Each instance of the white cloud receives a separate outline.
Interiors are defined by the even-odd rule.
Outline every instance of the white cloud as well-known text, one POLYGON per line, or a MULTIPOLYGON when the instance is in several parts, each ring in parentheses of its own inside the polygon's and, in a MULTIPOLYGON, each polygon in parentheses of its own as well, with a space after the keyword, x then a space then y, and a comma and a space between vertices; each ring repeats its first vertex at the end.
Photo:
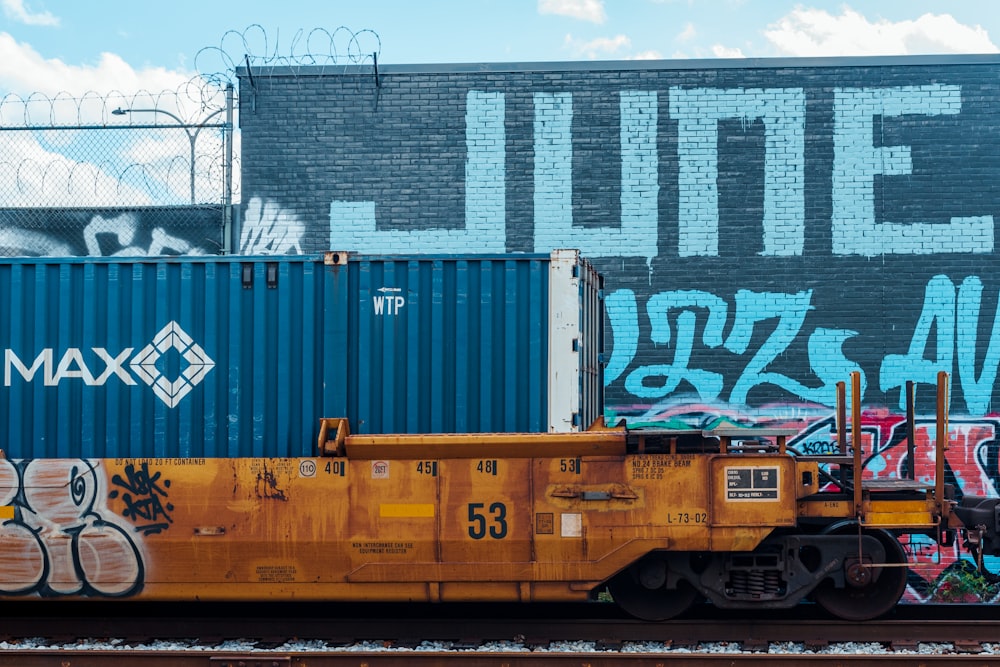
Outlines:
POLYGON ((59 19, 49 12, 32 13, 26 8, 23 0, 0 0, 5 16, 12 20, 22 24, 40 26, 59 26, 59 19))
POLYGON ((604 23, 607 17, 604 8, 603 0, 538 0, 538 13, 565 16, 598 24, 604 23))
POLYGON ((42 148, 32 133, 18 132, 4 138, 4 153, 0 165, 0 201, 8 207, 69 206, 146 205, 153 204, 146 193, 133 188, 95 164, 75 161, 61 154, 42 148))
POLYGON ((736 47, 727 47, 716 44, 718 45, 713 45, 711 49, 714 57, 719 58, 745 58, 745 56, 740 48, 736 47))
MULTIPOLYGON (((95 65, 70 65, 61 60, 44 58, 28 44, 18 42, 8 33, 0 32, 0 125, 65 125, 118 123, 127 124, 124 120, 110 117, 110 110, 120 106, 157 106, 187 118, 201 112, 196 108, 186 109, 184 95, 164 94, 165 91, 177 91, 192 79, 193 73, 155 68, 135 69, 116 54, 104 53, 95 65)), ((194 107, 196 103, 188 100, 187 107, 194 107)))
POLYGON ((659 60, 664 58, 661 52, 654 50, 649 50, 637 53, 627 58, 629 60, 659 60))
POLYGON ((578 40, 568 33, 564 39, 564 44, 572 53, 575 58, 595 59, 615 54, 631 46, 631 41, 626 35, 620 35, 610 38, 603 37, 587 41, 578 40))
POLYGON ((840 56, 895 55, 948 53, 995 53, 1000 51, 982 27, 963 25, 949 14, 925 14, 916 19, 893 22, 883 19, 870 20, 855 10, 845 6, 838 17, 824 10, 801 7, 797 8, 769 27, 764 34, 769 41, 776 46, 782 56, 840 56))
POLYGON ((683 31, 674 39, 679 42, 687 42, 695 38, 697 34, 697 32, 693 24, 693 23, 688 22, 684 27, 683 31))
POLYGON ((0 92, 27 95, 33 93, 41 93, 51 96, 60 92, 78 95, 88 91, 103 93, 113 90, 130 91, 143 89, 150 90, 171 90, 192 77, 193 72, 173 71, 158 67, 136 70, 114 53, 103 53, 96 65, 69 65, 58 59, 45 59, 28 44, 18 42, 8 33, 0 32, 0 92))

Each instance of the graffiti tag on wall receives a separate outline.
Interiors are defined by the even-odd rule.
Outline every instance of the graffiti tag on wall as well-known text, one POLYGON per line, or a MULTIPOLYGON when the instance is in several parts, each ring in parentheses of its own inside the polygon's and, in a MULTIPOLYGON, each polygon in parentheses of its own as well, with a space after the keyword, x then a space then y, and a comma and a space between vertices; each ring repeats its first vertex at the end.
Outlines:
POLYGON ((113 209, 0 209, 0 257, 129 256, 195 255, 218 254, 224 246, 221 207, 165 207, 129 210, 113 209))
MULTIPOLYGON (((869 381, 863 367, 844 353, 844 342, 859 335, 856 330, 816 327, 810 330, 805 322, 814 308, 811 291, 784 293, 737 290, 733 305, 711 292, 695 290, 669 290, 651 295, 645 309, 653 351, 639 361, 656 361, 631 368, 640 355, 640 317, 637 297, 632 290, 618 290, 607 296, 606 307, 615 344, 604 375, 607 386, 623 378, 625 391, 638 398, 661 404, 672 395, 695 395, 703 402, 723 401, 736 405, 752 405, 751 392, 762 384, 781 390, 788 398, 833 407, 836 383, 856 371, 862 374, 862 397, 869 381), (773 362, 804 340, 810 376, 794 378, 770 369, 773 362), (724 357, 717 367, 733 369, 732 356, 741 359, 742 369, 734 379, 719 371, 692 366, 692 355, 700 346, 724 357), (757 328, 766 332, 757 348, 750 345, 757 328)), ((886 354, 881 362, 877 381, 881 392, 896 392, 900 409, 905 409, 905 381, 934 386, 939 370, 952 374, 962 405, 952 406, 964 414, 979 416, 988 414, 1000 364, 1000 308, 984 324, 992 322, 984 356, 976 352, 984 347, 978 340, 984 285, 978 276, 964 277, 958 286, 946 275, 937 275, 927 283, 921 311, 914 321, 908 349, 903 354, 886 354)))
MULTIPOLYGON (((968 555, 961 552, 958 542, 950 546, 941 546, 929 535, 908 535, 901 540, 911 565, 905 599, 920 602, 993 602, 998 594, 997 585, 990 585, 979 576, 968 555)), ((912 479, 930 484, 935 478, 936 421, 932 418, 916 418, 912 461, 909 454, 909 440, 905 419, 886 410, 866 411, 864 416, 863 447, 864 478, 869 479, 912 479)), ((949 447, 945 453, 945 482, 954 486, 956 501, 967 495, 996 497, 1000 482, 1000 420, 963 418, 949 421, 949 447)), ((836 452, 835 421, 832 416, 815 422, 789 442, 789 447, 802 453, 825 454, 836 452)), ((988 557, 986 565, 992 571, 997 571, 999 558, 988 557)), ((836 475, 828 475, 825 480, 827 490, 837 485, 836 475)))
POLYGON ((240 254, 249 255, 302 254, 302 242, 304 234, 304 224, 297 215, 284 209, 273 200, 264 200, 254 196, 249 202, 243 215, 240 245, 240 254))

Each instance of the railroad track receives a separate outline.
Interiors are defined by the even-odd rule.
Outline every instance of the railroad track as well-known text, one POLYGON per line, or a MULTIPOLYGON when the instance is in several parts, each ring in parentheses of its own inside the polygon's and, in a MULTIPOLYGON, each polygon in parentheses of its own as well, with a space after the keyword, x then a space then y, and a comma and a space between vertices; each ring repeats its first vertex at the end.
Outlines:
POLYGON ((524 655, 514 654, 472 654, 426 653, 397 656, 358 653, 321 655, 317 654, 285 655, 263 658, 247 655, 208 657, 201 655, 162 653, 123 654, 98 652, 89 654, 29 655, 18 656, 19 662, 1 662, 22 667, 191 667, 430 667, 445 664, 467 667, 549 667, 566 665, 576 667, 612 667, 625 664, 630 667, 730 667, 772 665, 789 665, 855 667, 889 667, 918 665, 932 667, 995 665, 995 660, 967 655, 943 656, 848 655, 804 656, 755 654, 741 655, 691 655, 680 656, 569 654, 524 655))
POLYGON ((802 613, 747 619, 713 612, 664 623, 646 623, 619 617, 613 610, 600 607, 511 607, 496 615, 497 608, 402 607, 379 615, 378 609, 356 604, 354 616, 309 605, 263 607, 253 614, 229 605, 189 607, 128 607, 133 613, 123 614, 121 605, 103 611, 86 604, 74 611, 63 603, 45 608, 35 603, 21 606, 19 615, 9 607, 0 612, 0 667, 74 667, 134 665, 232 667, 316 667, 348 665, 423 665, 447 663, 470 665, 700 665, 760 665, 764 664, 867 665, 913 664, 940 665, 984 665, 1000 663, 1000 612, 987 607, 902 608, 891 619, 855 624, 802 613), (951 650, 945 654, 917 654, 922 645, 943 644, 951 650), (847 644, 862 647, 849 654, 832 652, 847 644), (805 653, 781 653, 783 645, 805 653), (38 648, 36 638, 44 638, 45 648, 38 648))

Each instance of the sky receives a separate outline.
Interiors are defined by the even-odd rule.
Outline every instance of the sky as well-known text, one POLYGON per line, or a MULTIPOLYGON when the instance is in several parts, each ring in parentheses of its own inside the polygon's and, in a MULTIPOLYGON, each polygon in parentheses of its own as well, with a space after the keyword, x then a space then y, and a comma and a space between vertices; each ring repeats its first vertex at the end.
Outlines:
MULTIPOLYGON (((545 62, 665 59, 765 58, 1000 53, 1000 4, 994 0, 850 0, 846 3, 827 0, 461 0, 275 0, 135 2, 100 0, 0 0, 0 127, 137 123, 141 115, 110 116, 111 109, 155 106, 195 124, 223 105, 175 94, 195 81, 235 81, 232 70, 248 56, 253 64, 301 64, 309 62, 348 63, 377 54, 378 64, 545 62), (163 91, 175 91, 174 98, 160 96, 163 91)), ((98 168, 102 188, 90 187, 90 202, 52 181, 52 172, 79 174, 80 158, 61 148, 51 132, 44 142, 25 132, 0 133, 0 203, 19 206, 100 204, 108 191, 123 192, 119 174, 147 156, 161 154, 164 164, 175 164, 165 145, 123 143, 118 155, 100 157, 120 173, 110 179, 98 168)), ((184 169, 171 187, 178 202, 191 199, 184 169)), ((150 203, 148 192, 128 192, 136 203, 150 203)))
POLYGON ((360 33, 354 52, 377 52, 379 64, 588 61, 593 60, 853 56, 958 53, 995 53, 1000 51, 1000 3, 984 0, 789 1, 785 0, 386 0, 324 1, 274 0, 137 2, 101 0, 0 0, 0 97, 12 93, 19 95, 169 89, 198 72, 221 71, 219 51, 240 62, 245 51, 254 56, 290 57, 308 52, 330 53, 330 34, 338 54, 350 55, 349 34, 360 33))

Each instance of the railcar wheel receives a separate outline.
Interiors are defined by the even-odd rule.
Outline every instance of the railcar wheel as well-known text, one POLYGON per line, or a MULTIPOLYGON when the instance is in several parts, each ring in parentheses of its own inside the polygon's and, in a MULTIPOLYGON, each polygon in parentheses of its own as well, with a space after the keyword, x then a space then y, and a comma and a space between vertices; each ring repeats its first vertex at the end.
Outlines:
MULTIPOLYGON (((829 613, 844 620, 853 621, 867 620, 881 616, 889 612, 897 605, 905 590, 907 579, 907 567, 882 567, 877 563, 866 565, 856 562, 847 564, 845 575, 849 581, 845 588, 835 588, 831 582, 822 583, 814 592, 814 600, 829 613)), ((890 534, 882 530, 864 530, 863 534, 874 537, 879 540, 885 551, 885 564, 896 566, 907 563, 906 555, 898 541, 890 534)), ((839 534, 857 533, 857 524, 851 524, 832 531, 839 534)))
POLYGON ((686 582, 681 581, 676 589, 665 589, 667 569, 666 562, 658 558, 646 558, 630 567, 611 580, 607 586, 615 603, 628 614, 642 620, 659 621, 670 619, 686 611, 698 598, 698 592, 686 582))

